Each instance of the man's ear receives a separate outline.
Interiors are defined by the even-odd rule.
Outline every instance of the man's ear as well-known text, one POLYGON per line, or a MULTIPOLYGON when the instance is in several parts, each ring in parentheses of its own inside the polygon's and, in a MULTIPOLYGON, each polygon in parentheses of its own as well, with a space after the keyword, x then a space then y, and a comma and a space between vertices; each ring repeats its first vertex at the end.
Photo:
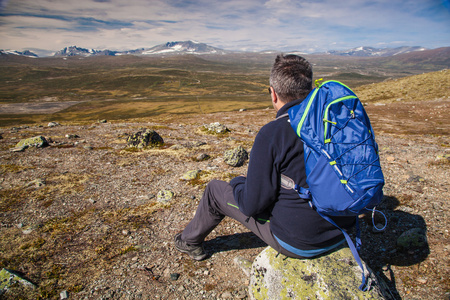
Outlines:
POLYGON ((274 105, 275 104, 279 101, 278 98, 278 97, 273 88, 271 86, 271 92, 272 90, 271 94, 271 98, 274 105))

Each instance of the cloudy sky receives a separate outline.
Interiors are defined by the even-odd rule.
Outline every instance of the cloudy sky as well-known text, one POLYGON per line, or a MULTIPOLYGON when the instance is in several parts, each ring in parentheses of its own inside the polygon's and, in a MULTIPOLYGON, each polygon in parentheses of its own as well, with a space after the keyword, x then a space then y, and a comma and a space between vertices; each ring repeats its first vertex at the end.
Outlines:
POLYGON ((48 51, 57 51, 67 46, 75 45, 84 48, 126 50, 150 47, 170 41, 192 40, 229 50, 240 50, 255 51, 271 49, 283 51, 294 50, 310 52, 347 49, 360 46, 380 47, 419 46, 434 48, 450 45, 450 0, 241 0, 0 0, 0 49, 31 50, 41 55, 48 51))

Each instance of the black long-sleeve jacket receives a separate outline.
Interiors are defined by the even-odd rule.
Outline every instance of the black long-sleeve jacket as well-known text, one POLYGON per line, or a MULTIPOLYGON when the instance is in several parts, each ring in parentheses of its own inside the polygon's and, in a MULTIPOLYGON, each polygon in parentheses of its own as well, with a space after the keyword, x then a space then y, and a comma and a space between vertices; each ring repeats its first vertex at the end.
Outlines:
MULTIPOLYGON (((231 180, 230 184, 233 188, 234 196, 241 212, 248 216, 264 219, 270 218, 270 227, 274 235, 285 243, 302 250, 309 250, 327 247, 332 245, 343 239, 341 231, 321 217, 316 211, 311 208, 308 202, 300 198, 295 190, 281 188, 280 182, 281 174, 288 176, 302 187, 307 187, 304 158, 303 143, 292 128, 286 116, 275 120, 263 126, 256 136, 250 155, 247 177, 240 176, 231 180)), ((350 228, 354 223, 355 217, 332 218, 343 228, 350 228)), ((277 118, 287 112, 290 107, 300 103, 302 99, 286 103, 277 113, 277 118)))

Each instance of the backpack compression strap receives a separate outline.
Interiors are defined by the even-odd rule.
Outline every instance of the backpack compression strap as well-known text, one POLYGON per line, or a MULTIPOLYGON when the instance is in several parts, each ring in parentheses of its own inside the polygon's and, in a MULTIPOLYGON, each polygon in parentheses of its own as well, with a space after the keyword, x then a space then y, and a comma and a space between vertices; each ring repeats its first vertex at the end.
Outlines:
MULTIPOLYGON (((362 291, 367 291, 369 287, 367 284, 366 279, 367 279, 364 273, 364 267, 361 260, 358 252, 359 252, 361 244, 359 223, 358 218, 357 216, 356 219, 356 226, 355 224, 356 230, 356 247, 347 232, 336 224, 330 217, 318 212, 320 216, 329 222, 333 225, 340 229, 343 234, 352 253, 355 259, 362 271, 362 284, 357 288, 362 291)), ((369 274, 368 277, 370 276, 370 269, 368 269, 369 274)))

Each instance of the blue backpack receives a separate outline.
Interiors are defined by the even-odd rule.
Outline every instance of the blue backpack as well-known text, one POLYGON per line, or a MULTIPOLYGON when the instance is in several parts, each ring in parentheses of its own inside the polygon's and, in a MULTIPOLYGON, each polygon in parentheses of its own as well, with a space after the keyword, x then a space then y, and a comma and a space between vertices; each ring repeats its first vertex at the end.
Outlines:
MULTIPOLYGON (((363 272, 360 290, 366 290, 366 278, 364 274, 364 268, 358 253, 361 245, 358 221, 358 215, 369 212, 374 213, 383 196, 384 179, 380 164, 378 149, 369 119, 361 102, 352 90, 338 81, 327 81, 320 85, 316 82, 316 87, 303 102, 289 109, 288 113, 291 125, 304 144, 304 154, 308 188, 304 188, 294 185, 301 198, 308 199, 310 204, 322 217, 342 231, 357 262, 363 272), (356 247, 346 231, 341 228, 330 218, 334 216, 356 216, 356 247)), ((377 230, 383 230, 386 225, 380 229, 374 226, 377 230)))

